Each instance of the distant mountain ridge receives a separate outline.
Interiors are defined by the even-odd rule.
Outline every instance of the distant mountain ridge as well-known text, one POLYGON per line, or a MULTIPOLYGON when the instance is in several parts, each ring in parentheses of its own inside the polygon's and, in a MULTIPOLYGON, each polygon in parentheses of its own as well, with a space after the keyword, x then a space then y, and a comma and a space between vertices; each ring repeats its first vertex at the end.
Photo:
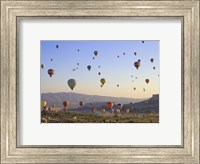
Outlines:
POLYGON ((159 111, 159 94, 155 94, 149 99, 144 101, 138 102, 134 104, 125 104, 124 107, 126 110, 127 108, 131 111, 129 112, 136 113, 157 113, 158 115, 159 111))
POLYGON ((69 105, 68 108, 75 108, 80 107, 79 104, 80 101, 84 102, 85 106, 90 105, 88 104, 92 102, 95 105, 101 106, 103 102, 107 102, 110 101, 112 102, 126 104, 139 102, 144 100, 146 99, 139 99, 120 97, 100 96, 96 95, 91 95, 83 94, 68 92, 59 92, 55 93, 42 93, 41 96, 41 100, 47 102, 47 106, 51 106, 55 104, 57 106, 61 107, 64 100, 65 101, 69 101, 69 105))

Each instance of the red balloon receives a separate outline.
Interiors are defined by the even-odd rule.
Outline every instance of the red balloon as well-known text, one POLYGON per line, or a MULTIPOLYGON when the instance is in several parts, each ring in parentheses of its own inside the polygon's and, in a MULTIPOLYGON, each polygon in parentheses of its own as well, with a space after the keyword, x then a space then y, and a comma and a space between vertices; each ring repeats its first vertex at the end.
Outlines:
POLYGON ((114 104, 112 103, 114 102, 107 102, 107 106, 110 110, 112 108, 114 104))
POLYGON ((68 101, 64 101, 63 104, 63 105, 66 109, 69 103, 68 102, 68 101))

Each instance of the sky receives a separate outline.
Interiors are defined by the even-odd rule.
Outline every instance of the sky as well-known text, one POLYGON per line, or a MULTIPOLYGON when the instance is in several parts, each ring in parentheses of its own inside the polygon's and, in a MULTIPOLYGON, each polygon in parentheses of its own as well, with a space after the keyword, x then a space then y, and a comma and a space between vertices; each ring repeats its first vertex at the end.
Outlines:
POLYGON ((42 69, 41 67, 41 93, 53 92, 70 92, 94 95, 135 98, 148 98, 152 96, 152 94, 159 94, 159 41, 143 41, 145 42, 134 40, 92 40, 68 40, 64 41, 41 41, 41 63, 46 66, 42 69), (72 92, 67 83, 69 79, 76 79, 77 84, 72 92), (141 64, 138 70, 135 68, 134 63, 139 59, 141 60, 141 64), (48 69, 55 69, 55 74, 51 77, 49 76, 48 69), (106 82, 102 88, 101 85, 100 79, 105 77, 106 82), (95 58, 94 51, 98 51, 98 55, 95 58), (86 69, 89 64, 91 66, 91 70, 86 69), (149 83, 146 85, 145 79, 149 79, 149 83), (149 60, 152 58, 155 59, 153 63, 149 60), (57 44, 60 48, 55 48, 57 44), (135 57, 134 52, 138 53, 135 57), (101 71, 101 75, 97 74, 101 71), (133 90, 135 86, 136 90, 133 90), (155 70, 152 68, 155 67, 155 70))

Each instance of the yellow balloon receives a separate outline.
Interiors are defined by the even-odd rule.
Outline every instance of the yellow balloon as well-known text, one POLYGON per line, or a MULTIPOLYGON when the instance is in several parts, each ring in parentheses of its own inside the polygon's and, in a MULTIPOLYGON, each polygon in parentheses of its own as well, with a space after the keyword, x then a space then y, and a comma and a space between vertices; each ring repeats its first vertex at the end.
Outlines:
POLYGON ((106 81, 103 77, 100 81, 103 86, 106 82, 106 81))
POLYGON ((42 101, 41 105, 43 106, 41 107, 46 107, 46 103, 47 105, 46 101, 42 101))

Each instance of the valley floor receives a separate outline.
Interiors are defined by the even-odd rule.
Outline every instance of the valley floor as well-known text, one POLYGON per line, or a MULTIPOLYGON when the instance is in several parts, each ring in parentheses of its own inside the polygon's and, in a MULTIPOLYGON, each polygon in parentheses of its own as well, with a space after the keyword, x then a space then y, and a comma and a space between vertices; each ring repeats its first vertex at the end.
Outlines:
POLYGON ((47 112, 42 111, 41 114, 41 122, 44 123, 159 123, 159 115, 150 113, 149 114, 145 113, 146 114, 136 113, 123 113, 118 114, 104 113, 87 113, 73 112, 69 112, 67 111, 66 113, 62 112, 55 111, 47 112))

